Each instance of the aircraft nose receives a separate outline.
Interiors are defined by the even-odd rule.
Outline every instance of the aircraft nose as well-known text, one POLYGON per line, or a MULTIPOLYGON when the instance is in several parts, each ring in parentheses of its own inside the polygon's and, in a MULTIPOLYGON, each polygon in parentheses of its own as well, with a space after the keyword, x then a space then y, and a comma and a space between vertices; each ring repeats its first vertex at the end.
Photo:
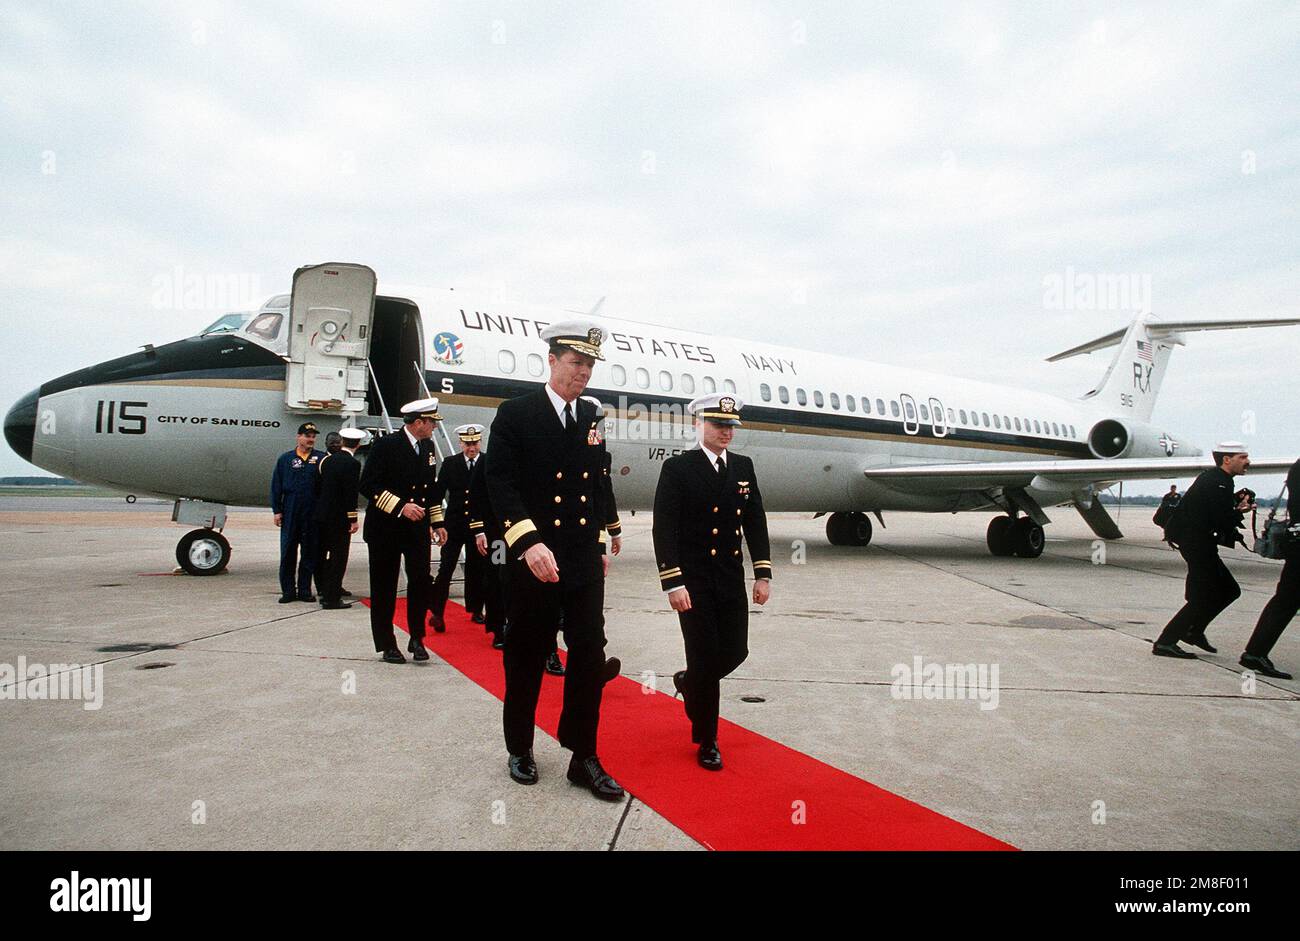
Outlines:
POLYGON ((30 392, 17 401, 10 409, 6 415, 4 423, 4 436, 9 445, 17 454, 30 463, 32 459, 35 426, 39 396, 39 389, 30 392))

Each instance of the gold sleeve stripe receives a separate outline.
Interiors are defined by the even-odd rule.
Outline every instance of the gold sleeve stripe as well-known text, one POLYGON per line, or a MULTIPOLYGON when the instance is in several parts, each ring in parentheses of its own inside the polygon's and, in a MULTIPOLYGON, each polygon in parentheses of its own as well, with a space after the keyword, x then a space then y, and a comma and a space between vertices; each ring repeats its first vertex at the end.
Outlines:
POLYGON ((476 529, 481 529, 485 528, 485 523, 478 521, 472 521, 469 527, 471 530, 476 529))
POLYGON ((349 511, 346 516, 350 519, 356 519, 358 516, 358 511, 349 511))
POLYGON ((505 540, 509 546, 513 546, 516 541, 524 535, 530 532, 537 532, 536 527, 530 519, 525 519, 515 524, 508 529, 505 534, 505 540))
POLYGON ((400 502, 400 498, 389 491, 384 491, 379 494, 374 504, 384 513, 392 514, 397 506, 400 502))
POLYGON ((768 560, 759 560, 753 562, 752 565, 757 568, 758 567, 772 567, 772 563, 768 560))
POLYGON ((621 528, 621 520, 616 517, 615 520, 608 524, 610 529, 621 528))
POLYGON ((670 579, 678 576, 682 574, 681 568, 673 568, 660 573, 659 576, 661 581, 670 579))
POLYGON ((444 520, 443 511, 441 507, 436 507, 429 510, 429 517, 431 522, 443 522, 444 520))

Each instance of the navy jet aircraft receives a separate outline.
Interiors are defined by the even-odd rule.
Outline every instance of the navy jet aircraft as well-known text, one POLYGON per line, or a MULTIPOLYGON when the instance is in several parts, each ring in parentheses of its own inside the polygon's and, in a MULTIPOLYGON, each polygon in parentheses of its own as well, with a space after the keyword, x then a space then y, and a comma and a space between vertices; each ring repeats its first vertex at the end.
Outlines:
MULTIPOLYGON (((650 509, 661 462, 694 443, 684 405, 698 394, 736 392, 745 402, 745 424, 732 443, 763 467, 766 509, 829 514, 825 530, 832 545, 866 546, 883 511, 995 512, 986 537, 992 554, 1037 557, 1044 549, 1045 507, 1072 505, 1101 539, 1122 537, 1097 495, 1120 480, 1189 477, 1210 464, 1186 439, 1153 421, 1153 408, 1174 347, 1190 332, 1300 324, 1300 319, 1160 321, 1145 313, 1121 330, 1056 355, 1053 361, 1115 346, 1114 360, 1097 387, 1078 399, 832 355, 606 317, 606 362, 598 364, 588 391, 606 404, 607 431, 620 507, 650 509)), ((378 293, 374 270, 354 263, 302 267, 294 274, 291 293, 270 298, 259 311, 224 318, 203 334, 106 361, 45 382, 13 405, 4 421, 5 438, 17 454, 50 472, 119 490, 174 499, 173 521, 194 526, 176 546, 178 564, 194 575, 214 574, 226 568, 231 548, 223 533, 228 505, 267 506, 271 471, 293 428, 310 417, 325 433, 346 425, 384 433, 401 403, 433 393, 451 425, 473 421, 489 427, 498 404, 545 381, 545 357, 538 336, 552 318, 547 313, 474 306, 452 290, 417 299, 378 293)), ((1256 471, 1283 471, 1295 458, 1253 460, 1256 471)))

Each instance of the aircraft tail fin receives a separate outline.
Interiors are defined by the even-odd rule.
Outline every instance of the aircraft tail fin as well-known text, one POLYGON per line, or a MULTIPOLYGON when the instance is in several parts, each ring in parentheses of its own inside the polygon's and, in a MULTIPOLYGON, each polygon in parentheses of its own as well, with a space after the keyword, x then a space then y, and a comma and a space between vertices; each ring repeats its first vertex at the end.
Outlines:
POLYGON ((1246 329, 1300 324, 1300 318, 1164 321, 1156 320, 1150 313, 1140 315, 1127 327, 1049 357, 1047 362, 1055 362, 1115 346, 1118 350, 1100 383, 1081 398, 1087 400, 1096 399, 1118 414, 1127 414, 1142 422, 1149 422, 1174 346, 1185 345, 1183 334, 1191 332, 1246 329))

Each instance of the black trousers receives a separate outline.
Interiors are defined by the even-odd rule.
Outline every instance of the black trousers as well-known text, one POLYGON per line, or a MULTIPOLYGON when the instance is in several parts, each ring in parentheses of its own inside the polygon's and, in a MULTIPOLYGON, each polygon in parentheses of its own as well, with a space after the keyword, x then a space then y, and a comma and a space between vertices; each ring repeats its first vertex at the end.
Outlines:
POLYGON ((1286 627, 1300 609, 1300 551, 1292 550, 1284 565, 1275 594, 1262 611, 1245 651, 1249 655, 1266 657, 1286 627))
POLYGON ((605 659, 604 608, 604 581, 602 577, 585 578, 572 585, 564 580, 546 584, 535 577, 523 561, 508 564, 510 628, 505 640, 504 659, 506 686, 502 720, 508 753, 523 756, 533 747, 535 716, 546 660, 554 645, 561 612, 564 618, 564 636, 568 651, 568 663, 564 680, 563 705, 558 731, 560 744, 581 759, 597 754, 597 734, 603 687, 601 673, 605 659))
POLYGON ((319 538, 315 579, 321 602, 338 603, 341 599, 342 581, 347 567, 350 551, 351 536, 347 526, 331 530, 328 524, 318 524, 319 538))
POLYGON ((1218 554, 1216 546, 1191 546, 1184 544, 1178 550, 1188 565, 1185 593, 1186 604, 1175 615, 1157 638, 1156 643, 1169 644, 1204 633, 1212 621, 1241 595, 1240 587, 1218 554))
POLYGON ((683 692, 687 715, 692 725, 692 741, 698 744, 716 741, 720 701, 720 681, 744 662, 748 655, 747 638, 749 599, 743 579, 713 580, 687 578, 685 583, 692 605, 690 610, 678 614, 685 645, 687 670, 683 692))
POLYGON ((465 606, 471 615, 481 613, 484 605, 483 592, 484 569, 488 561, 478 554, 474 539, 467 529, 448 529, 448 541, 441 546, 439 570, 433 584, 433 591, 430 610, 440 616, 444 615, 452 580, 461 552, 465 551, 464 578, 465 606))
MULTIPOLYGON (((503 631, 507 616, 505 583, 507 578, 509 563, 497 564, 492 563, 493 544, 489 541, 487 557, 480 557, 483 564, 483 581, 482 588, 485 616, 485 630, 498 635, 503 631)), ((468 550, 477 554, 477 548, 472 542, 468 550)))
POLYGON ((396 647, 393 620, 395 610, 399 569, 404 561, 407 580, 407 621, 411 639, 423 641, 432 585, 430 573, 431 559, 431 543, 426 539, 417 539, 407 541, 378 539, 368 542, 371 604, 370 614, 372 633, 377 653, 396 647))

